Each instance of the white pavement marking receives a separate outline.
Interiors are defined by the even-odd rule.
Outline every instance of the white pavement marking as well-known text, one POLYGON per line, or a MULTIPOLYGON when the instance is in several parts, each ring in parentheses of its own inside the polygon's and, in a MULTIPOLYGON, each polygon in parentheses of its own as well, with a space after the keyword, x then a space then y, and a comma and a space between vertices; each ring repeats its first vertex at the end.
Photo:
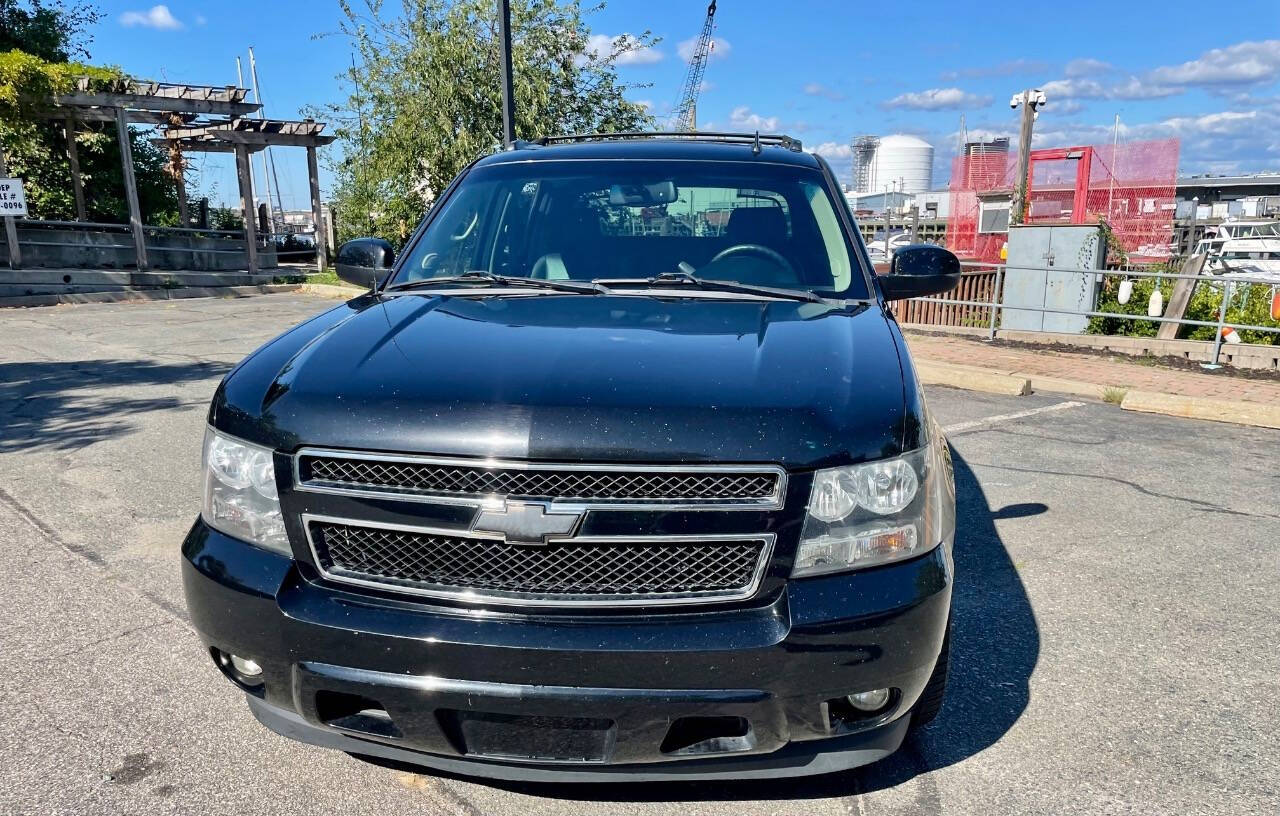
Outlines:
POLYGON ((1046 406, 1013 413, 991 416, 980 419, 944 426, 943 431, 949 434, 958 433, 978 428, 1024 418, 1040 414, 1059 411, 1082 406, 1086 403, 1075 401, 1066 401, 1046 406))

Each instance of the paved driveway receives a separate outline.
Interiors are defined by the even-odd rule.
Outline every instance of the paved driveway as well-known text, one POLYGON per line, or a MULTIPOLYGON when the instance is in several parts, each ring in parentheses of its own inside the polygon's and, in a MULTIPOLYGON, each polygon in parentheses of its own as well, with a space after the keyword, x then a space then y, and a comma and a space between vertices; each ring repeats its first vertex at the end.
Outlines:
POLYGON ((0 651, 0 813, 121 813, 622 814, 1273 813, 1280 811, 1280 654, 1275 645, 1280 626, 1280 432, 1124 413, 1099 403, 1066 404, 1056 397, 998 398, 940 389, 929 395, 955 446, 962 513, 957 558, 953 683, 940 720, 891 759, 856 772, 793 782, 640 786, 497 786, 414 774, 291 743, 258 727, 231 686, 214 671, 185 618, 178 571, 180 540, 197 511, 200 443, 206 404, 222 374, 262 340, 332 303, 313 297, 277 295, 238 301, 211 300, 0 311, 0 651))

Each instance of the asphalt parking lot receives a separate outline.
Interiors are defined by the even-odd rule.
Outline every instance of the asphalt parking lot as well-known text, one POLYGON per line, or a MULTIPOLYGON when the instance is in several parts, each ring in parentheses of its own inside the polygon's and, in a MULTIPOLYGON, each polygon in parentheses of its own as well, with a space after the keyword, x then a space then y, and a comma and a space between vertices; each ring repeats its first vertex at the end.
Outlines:
POLYGON ((952 684, 940 720, 889 760, 854 772, 798 781, 637 786, 494 785, 415 774, 288 742, 258 726, 231 685, 216 673, 186 622, 178 569, 178 545, 198 510, 199 448, 207 403, 221 375, 263 340, 334 302, 307 296, 278 295, 242 300, 199 300, 0 311, 0 580, 5 588, 0 626, 0 813, 172 813, 667 814, 1277 813, 1280 804, 1280 432, 1127 413, 1109 405, 1044 395, 1010 399, 939 388, 928 394, 955 447, 960 508, 952 684))

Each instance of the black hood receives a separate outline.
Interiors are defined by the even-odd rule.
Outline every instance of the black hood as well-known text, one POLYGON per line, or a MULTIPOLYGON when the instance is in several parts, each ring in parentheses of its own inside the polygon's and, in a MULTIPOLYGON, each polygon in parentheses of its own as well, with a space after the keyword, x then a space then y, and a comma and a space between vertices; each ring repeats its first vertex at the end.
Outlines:
POLYGON ((559 294, 515 297, 364 296, 326 313, 271 342, 230 374, 215 398, 210 418, 223 431, 284 450, 310 445, 373 450, 562 461, 779 463, 797 469, 896 455, 919 426, 914 399, 904 393, 904 377, 891 324, 876 304, 841 307, 822 303, 559 294))

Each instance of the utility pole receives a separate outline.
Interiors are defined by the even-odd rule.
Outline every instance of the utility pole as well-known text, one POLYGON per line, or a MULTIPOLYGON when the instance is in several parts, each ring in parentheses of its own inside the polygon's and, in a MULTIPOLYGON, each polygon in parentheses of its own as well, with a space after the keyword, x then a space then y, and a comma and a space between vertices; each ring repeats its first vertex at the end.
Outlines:
POLYGON ((1011 97, 1010 107, 1014 109, 1022 108, 1019 142, 1018 171, 1010 217, 1010 224, 1021 224, 1025 219, 1027 204, 1029 166, 1034 119, 1038 118, 1038 109, 1047 103, 1046 95, 1038 89, 1029 89, 1011 97))
POLYGON ((515 122, 511 35, 511 23, 510 0, 498 0, 498 7, 500 22, 500 51, 502 80, 503 128, 504 146, 508 149, 512 148, 516 139, 515 122))

